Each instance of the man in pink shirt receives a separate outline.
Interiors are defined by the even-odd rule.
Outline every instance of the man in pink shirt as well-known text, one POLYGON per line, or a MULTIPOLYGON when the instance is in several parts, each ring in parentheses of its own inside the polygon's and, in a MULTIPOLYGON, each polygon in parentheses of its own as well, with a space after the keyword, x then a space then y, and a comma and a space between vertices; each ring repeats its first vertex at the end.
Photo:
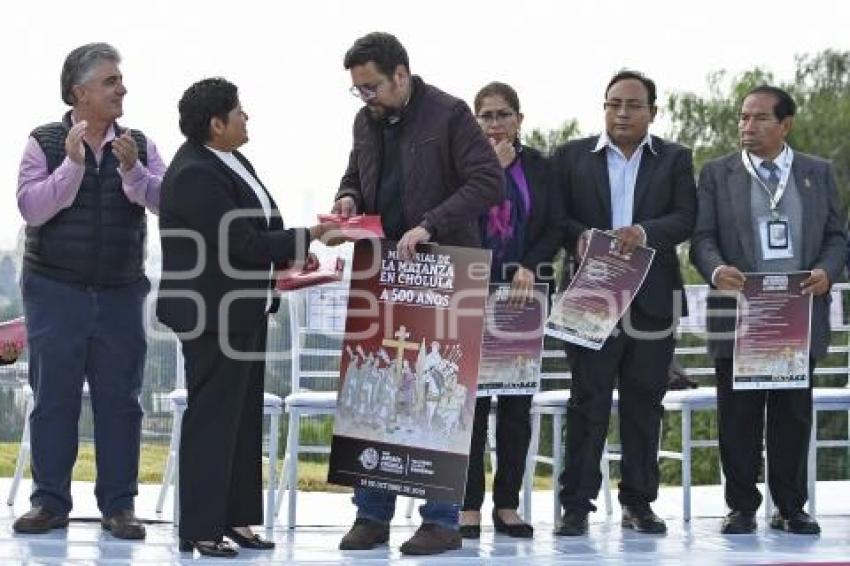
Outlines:
POLYGON ((15 521, 12 528, 19 533, 38 534, 66 526, 72 505, 70 491, 71 475, 78 448, 77 430, 84 380, 88 381, 94 417, 97 469, 96 496, 104 528, 120 539, 142 539, 146 530, 134 515, 142 413, 139 402, 146 350, 142 306, 150 286, 143 269, 146 237, 146 208, 157 212, 164 165, 153 143, 137 130, 124 129, 115 122, 123 113, 124 86, 118 51, 106 43, 93 43, 76 48, 67 56, 60 76, 62 100, 72 108, 58 121, 33 129, 20 166, 17 199, 27 229, 21 284, 30 353, 29 380, 36 401, 30 419, 33 483, 30 510, 15 521))

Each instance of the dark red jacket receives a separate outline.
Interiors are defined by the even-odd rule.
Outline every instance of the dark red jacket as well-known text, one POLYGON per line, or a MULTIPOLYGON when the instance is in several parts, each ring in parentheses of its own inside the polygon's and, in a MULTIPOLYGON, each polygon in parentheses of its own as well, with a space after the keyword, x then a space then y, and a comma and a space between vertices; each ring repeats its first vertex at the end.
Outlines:
MULTIPOLYGON (((447 94, 414 76, 411 99, 401 114, 400 132, 402 178, 401 195, 407 225, 412 228, 424 221, 432 233, 432 240, 441 244, 471 247, 481 247, 477 218, 491 206, 504 200, 504 175, 494 152, 465 102, 447 94)), ((342 179, 335 200, 348 196, 354 198, 359 213, 376 214, 377 191, 381 170, 382 148, 380 124, 371 119, 365 107, 358 112, 353 125, 353 144, 347 169, 342 179)))

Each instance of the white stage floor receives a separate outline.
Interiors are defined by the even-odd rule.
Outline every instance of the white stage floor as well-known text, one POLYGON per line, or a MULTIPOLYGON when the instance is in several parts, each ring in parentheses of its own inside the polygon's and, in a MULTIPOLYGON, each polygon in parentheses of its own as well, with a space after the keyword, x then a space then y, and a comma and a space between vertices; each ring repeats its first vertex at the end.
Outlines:
MULTIPOLYGON (((682 521, 680 488, 663 488, 654 510, 667 520, 669 533, 665 536, 643 535, 620 529, 618 506, 610 518, 602 510, 592 515, 589 536, 575 538, 555 537, 552 533, 552 501, 550 492, 535 492, 533 514, 536 535, 534 541, 520 541, 492 533, 487 505, 483 511, 485 519, 481 541, 464 541, 463 549, 432 558, 403 560, 408 563, 451 564, 515 564, 519 561, 537 564, 707 564, 735 564, 850 563, 850 482, 819 482, 818 487, 818 514, 823 533, 818 537, 791 535, 768 529, 760 516, 758 533, 744 536, 721 536, 718 531, 724 508, 720 486, 696 487, 693 492, 694 518, 689 524, 682 521)), ((15 515, 27 511, 29 482, 23 483, 14 507, 0 507, 0 564, 159 564, 189 560, 190 555, 177 552, 175 531, 170 523, 170 507, 159 517, 153 512, 158 486, 143 485, 137 503, 137 513, 141 518, 164 521, 149 525, 145 543, 130 543, 115 539, 100 529, 91 483, 74 484, 75 509, 69 529, 39 536, 16 536, 10 528, 15 515)), ((278 523, 272 535, 278 546, 273 552, 242 550, 235 560, 211 562, 227 564, 265 562, 284 564, 383 563, 402 560, 397 547, 413 533, 418 523, 416 512, 410 521, 403 516, 407 500, 400 499, 389 546, 366 552, 341 552, 335 547, 355 516, 348 494, 300 493, 298 527, 294 532, 278 523)), ((0 493, 5 501, 10 479, 1 478, 0 493)))

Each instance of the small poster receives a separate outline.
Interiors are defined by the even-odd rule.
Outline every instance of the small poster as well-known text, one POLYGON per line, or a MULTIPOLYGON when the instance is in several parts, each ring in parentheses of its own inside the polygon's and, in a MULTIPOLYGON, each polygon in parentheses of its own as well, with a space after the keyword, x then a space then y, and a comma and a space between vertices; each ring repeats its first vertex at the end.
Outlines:
POLYGON ((617 238, 608 233, 592 229, 585 255, 569 286, 556 301, 546 325, 546 333, 571 343, 595 350, 600 349, 620 320, 641 287, 652 263, 655 250, 640 245, 627 255, 616 252, 617 238))
POLYGON ((548 290, 547 284, 535 284, 531 298, 518 303, 512 300, 510 284, 492 284, 488 298, 478 383, 478 396, 505 395, 532 395, 538 391, 543 347, 543 326, 547 316, 548 290))
POLYGON ((808 388, 809 382, 810 325, 811 319, 812 295, 801 293, 801 283, 809 276, 810 272, 794 272, 790 273, 745 273, 746 279, 738 300, 733 361, 733 390, 808 388))

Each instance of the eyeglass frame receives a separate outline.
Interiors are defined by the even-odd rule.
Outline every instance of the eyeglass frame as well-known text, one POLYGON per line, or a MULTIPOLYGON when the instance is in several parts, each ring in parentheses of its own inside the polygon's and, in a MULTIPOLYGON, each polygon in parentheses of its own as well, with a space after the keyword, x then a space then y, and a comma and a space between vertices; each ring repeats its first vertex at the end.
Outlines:
POLYGON ((607 111, 611 111, 611 110, 619 112, 621 109, 625 109, 627 114, 635 113, 645 109, 649 109, 652 107, 648 103, 638 102, 631 100, 624 100, 614 101, 605 100, 603 103, 603 108, 607 111))
POLYGON ((519 114, 511 110, 498 110, 500 111, 483 114, 476 114, 476 119, 487 124, 497 123, 495 122, 503 123, 513 117, 515 117, 519 114))
POLYGON ((364 102, 368 102, 377 97, 380 89, 387 81, 383 81, 374 86, 368 85, 352 85, 349 89, 349 93, 353 96, 360 99, 364 102))

